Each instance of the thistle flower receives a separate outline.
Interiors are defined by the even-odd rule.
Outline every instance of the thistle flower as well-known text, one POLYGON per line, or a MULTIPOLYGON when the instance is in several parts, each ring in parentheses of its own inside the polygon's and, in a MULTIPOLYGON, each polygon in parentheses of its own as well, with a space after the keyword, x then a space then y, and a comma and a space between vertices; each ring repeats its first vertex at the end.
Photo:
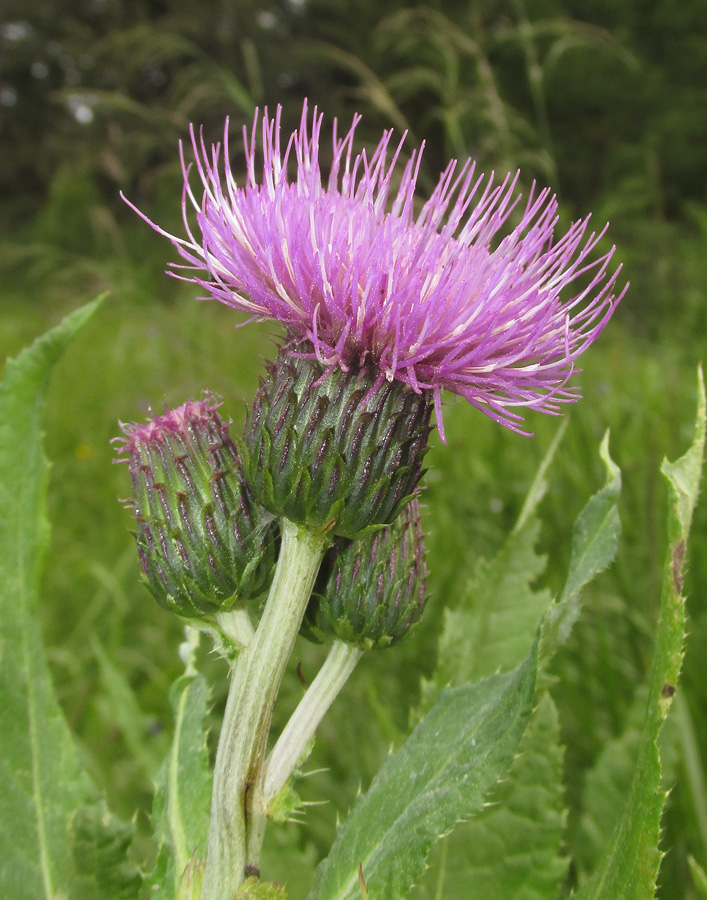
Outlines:
POLYGON ((326 177, 319 168, 322 116, 315 108, 311 125, 305 101, 300 125, 282 148, 279 110, 262 118, 262 178, 257 148, 258 112, 250 134, 244 129, 246 180, 238 185, 230 166, 228 121, 223 145, 208 146, 191 130, 192 144, 203 195, 199 198, 190 182, 190 167, 182 156, 184 179, 183 209, 187 238, 176 237, 149 223, 172 241, 185 263, 174 265, 173 274, 201 285, 211 297, 260 319, 274 319, 328 371, 369 369, 379 385, 398 382, 433 400, 441 430, 441 391, 456 393, 497 421, 519 432, 523 407, 557 414, 562 404, 579 398, 572 380, 578 358, 603 329, 626 289, 615 293, 620 267, 610 271, 614 249, 595 257, 595 251, 607 228, 590 232, 589 218, 574 222, 564 234, 557 235, 558 202, 548 189, 531 191, 514 227, 508 221, 521 202, 517 173, 497 183, 494 176, 477 175, 474 162, 450 162, 429 199, 417 208, 415 193, 423 149, 401 162, 404 137, 396 146, 388 130, 372 153, 353 154, 358 115, 342 138, 333 127, 333 159, 326 177), (287 168, 293 160, 297 167, 293 178, 287 168))
POLYGON ((262 593, 268 586, 275 560, 275 526, 271 516, 257 505, 243 482, 236 448, 217 410, 220 404, 208 394, 202 401, 190 401, 145 423, 121 424, 125 437, 113 439, 118 446, 119 461, 128 461, 134 495, 127 502, 137 519, 136 543, 148 585, 159 604, 186 617, 201 617, 228 609, 262 593))

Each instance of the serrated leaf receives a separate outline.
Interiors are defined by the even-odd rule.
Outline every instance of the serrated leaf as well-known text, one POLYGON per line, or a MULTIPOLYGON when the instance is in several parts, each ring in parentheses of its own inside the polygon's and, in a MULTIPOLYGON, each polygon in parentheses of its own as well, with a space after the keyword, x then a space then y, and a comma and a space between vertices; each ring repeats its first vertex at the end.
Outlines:
POLYGON ((444 626, 439 644, 437 669, 432 683, 423 684, 423 698, 429 705, 430 693, 435 696, 448 684, 468 683, 498 671, 514 668, 527 655, 537 628, 552 598, 548 590, 535 591, 531 585, 544 570, 546 559, 534 552, 541 526, 537 519, 532 518, 519 530, 511 533, 501 549, 491 562, 481 560, 477 565, 459 608, 445 611, 444 626))
MULTIPOLYGON (((438 868, 435 898, 461 896, 465 885, 474 885, 474 896, 494 898, 554 898, 565 876, 568 863, 561 853, 564 823, 561 777, 561 752, 557 733, 535 741, 535 730, 543 731, 536 719, 524 738, 519 757, 490 799, 492 805, 458 828, 446 843, 444 866, 438 868), (525 795, 538 803, 525 811, 525 821, 518 807, 525 795)), ((499 620, 498 638, 473 627, 472 610, 448 614, 440 645, 440 670, 431 684, 422 687, 429 692, 439 681, 473 677, 475 666, 503 667, 522 646, 523 637, 548 608, 549 594, 532 590, 532 582, 542 571, 545 562, 535 552, 539 524, 533 513, 543 495, 549 458, 542 464, 516 527, 496 559, 485 570, 496 573, 495 584, 478 579, 467 601, 473 605, 475 594, 490 604, 497 597, 499 620), (465 642, 471 633, 477 650, 472 657, 472 644, 465 642)), ((572 561, 563 596, 547 613, 556 626, 554 646, 567 636, 579 611, 579 593, 584 586, 614 558, 620 525, 616 505, 620 488, 620 473, 609 457, 606 438, 600 450, 607 469, 607 484, 585 506, 574 528, 572 561)), ((549 716, 548 704, 556 724, 553 701, 545 693, 539 701, 537 715, 549 716)))
MULTIPOLYGON (((691 446, 684 456, 674 462, 664 459, 660 470, 668 480, 671 491, 671 511, 669 515, 669 538, 674 552, 678 542, 687 540, 700 486, 704 453, 705 433, 705 386, 701 366, 698 371, 698 408, 696 420, 695 437, 691 446)), ((682 584, 675 583, 678 593, 682 592, 682 584)), ((678 581, 678 573, 674 571, 674 581, 678 581)))
POLYGON ((174 736, 171 747, 158 776, 153 813, 155 836, 159 844, 158 861, 149 879, 153 897, 168 900, 199 900, 207 849, 212 782, 206 738, 205 724, 209 702, 208 686, 202 675, 189 671, 173 684, 170 690, 170 700, 175 720, 174 736))
MULTIPOLYGON (((0 783, 0 845, 4 849, 0 874, 0 896, 21 900, 70 896, 77 880, 76 862, 70 825, 84 808, 99 802, 96 788, 83 767, 81 759, 55 695, 35 614, 42 563, 49 533, 46 511, 48 467, 40 442, 48 376, 69 342, 100 304, 99 299, 73 313, 14 360, 8 361, 0 388, 0 585, 0 783)), ((97 828, 95 842, 112 839, 97 828)))
POLYGON ((582 794, 582 814, 579 827, 580 831, 575 858, 578 868, 586 872, 593 870, 599 863, 625 806, 632 782, 642 737, 641 728, 645 711, 646 695, 645 690, 640 692, 629 714, 627 725, 622 734, 605 744, 591 769, 586 772, 582 794))
POLYGON ((617 505, 621 489, 621 473, 609 454, 608 431, 600 446, 600 453, 606 469, 606 485, 588 501, 576 521, 573 531, 572 553, 568 575, 562 595, 549 609, 543 625, 543 637, 541 643, 541 659, 548 659, 568 637, 581 609, 580 594, 583 587, 610 565, 615 557, 621 532, 621 525, 617 505))
POLYGON ((434 852, 435 859, 422 884, 411 895, 412 900, 458 900, 471 895, 476 900, 555 900, 567 873, 568 860, 562 853, 566 815, 563 802, 562 775, 562 751, 559 741, 559 722, 556 708, 550 696, 545 692, 520 743, 518 754, 508 772, 490 795, 483 809, 455 830, 434 852))
POLYGON ((669 483, 668 550, 664 572, 661 607, 647 707, 630 794, 606 854, 592 877, 575 896, 579 900, 643 900, 654 896, 661 855, 659 848, 660 818, 667 794, 661 786, 661 767, 657 741, 675 692, 682 660, 685 631, 685 612, 683 595, 683 568, 692 514, 698 494, 705 440, 705 395, 703 378, 700 370, 698 410, 694 440, 688 452, 675 463, 664 461, 661 468, 669 483))
POLYGON ((339 829, 332 850, 318 868, 310 900, 361 900, 360 866, 372 900, 397 900, 405 896, 423 872, 430 847, 459 821, 480 809, 488 792, 510 765, 529 719, 537 666, 535 648, 525 663, 511 673, 492 676, 476 684, 446 689, 400 749, 386 760, 367 793, 359 797, 346 822, 339 829))
POLYGON ((72 843, 74 860, 76 867, 76 879, 71 892, 71 900, 133 900, 138 894, 142 880, 127 856, 133 835, 133 825, 124 823, 111 814, 103 801, 92 806, 81 809, 72 817, 69 827, 72 843))
MULTIPOLYGON (((605 744, 592 767, 586 772, 582 793, 582 812, 574 857, 577 868, 585 873, 593 871, 599 864, 624 809, 631 789, 641 745, 647 698, 647 686, 642 686, 637 692, 627 716, 626 727, 620 735, 605 744)), ((674 713, 678 712, 677 703, 674 712, 661 731, 659 748, 660 752, 663 784, 674 784, 677 777, 677 766, 680 755, 680 740, 683 736, 674 713)))
POLYGON ((443 627, 439 642, 437 668, 433 678, 421 682, 422 711, 430 708, 435 699, 446 686, 468 683, 501 670, 507 671, 518 666, 528 653, 538 625, 551 600, 550 592, 533 590, 533 583, 545 569, 546 559, 535 552, 540 526, 535 513, 547 489, 546 475, 565 430, 563 423, 551 444, 536 474, 515 527, 496 556, 491 561, 479 560, 456 609, 445 609, 443 627))

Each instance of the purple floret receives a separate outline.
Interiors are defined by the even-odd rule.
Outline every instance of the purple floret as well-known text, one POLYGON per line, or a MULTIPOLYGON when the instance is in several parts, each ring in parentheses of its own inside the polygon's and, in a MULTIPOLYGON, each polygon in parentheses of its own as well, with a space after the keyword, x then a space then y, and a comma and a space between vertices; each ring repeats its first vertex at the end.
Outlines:
POLYGON ((281 147, 279 106, 274 118, 264 112, 260 154, 256 148, 260 117, 256 114, 251 132, 243 131, 247 178, 237 185, 229 163, 228 121, 223 144, 207 149, 203 136, 190 132, 203 197, 195 195, 183 152, 185 240, 151 225, 171 240, 186 264, 173 265, 173 274, 201 285, 211 297, 260 319, 281 321, 291 339, 306 342, 325 367, 373 367, 381 382, 403 381, 417 392, 432 392, 440 426, 442 389, 458 394, 492 418, 517 431, 521 406, 557 414, 561 404, 578 399, 577 387, 570 382, 577 358, 602 331, 626 289, 615 290, 620 268, 609 271, 614 250, 592 258, 605 230, 589 232, 589 217, 573 223, 565 233, 556 237, 558 202, 549 189, 531 190, 516 227, 506 223, 520 202, 517 173, 495 185, 493 176, 476 175, 475 163, 450 161, 430 198, 416 211, 414 198, 422 151, 413 152, 405 166, 399 161, 403 142, 392 144, 392 131, 386 131, 371 156, 353 151, 358 116, 342 139, 333 127, 333 163, 324 179, 318 164, 322 117, 315 108, 311 125, 305 101, 300 126, 281 147), (294 156, 296 176, 287 172, 294 156), (262 178, 255 170, 262 156, 262 178))
POLYGON ((223 429, 224 424, 217 411, 223 401, 209 393, 205 393, 201 400, 188 400, 179 407, 171 409, 165 405, 164 415, 153 415, 151 419, 144 423, 119 423, 124 436, 112 438, 111 443, 116 444, 118 457, 114 462, 121 462, 140 458, 144 447, 163 443, 170 437, 188 439, 193 428, 204 434, 223 429))

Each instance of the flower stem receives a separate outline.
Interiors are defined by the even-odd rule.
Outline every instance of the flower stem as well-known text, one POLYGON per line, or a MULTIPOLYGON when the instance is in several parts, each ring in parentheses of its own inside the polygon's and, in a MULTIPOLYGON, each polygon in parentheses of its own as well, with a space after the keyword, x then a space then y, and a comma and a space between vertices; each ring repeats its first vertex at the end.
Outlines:
POLYGON ((303 756, 323 717, 343 687, 364 652, 358 648, 336 640, 332 646, 327 658, 288 722, 266 762, 264 769, 263 799, 266 808, 284 787, 288 779, 303 756))
POLYGON ((244 609, 237 608, 226 612, 216 614, 216 621, 219 627, 227 638, 237 647, 241 649, 247 647, 253 639, 254 635, 254 631, 248 611, 244 609))
POLYGON ((247 857, 248 836, 252 826, 253 788, 259 782, 274 705, 285 668, 291 653, 324 552, 330 540, 326 535, 316 534, 283 519, 281 549, 268 599, 259 625, 250 643, 240 654, 232 667, 230 688, 216 758, 207 859, 201 900, 230 900, 246 876, 246 865, 257 866, 257 859, 247 857))

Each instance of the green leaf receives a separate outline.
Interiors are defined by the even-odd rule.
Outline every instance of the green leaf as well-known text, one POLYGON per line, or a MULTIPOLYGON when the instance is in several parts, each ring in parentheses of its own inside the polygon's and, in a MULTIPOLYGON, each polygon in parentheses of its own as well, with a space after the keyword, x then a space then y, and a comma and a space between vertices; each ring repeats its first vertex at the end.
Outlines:
POLYGON ((569 572, 562 595, 549 609, 543 627, 543 636, 541 644, 541 659, 548 659, 568 637, 581 609, 580 595, 583 587, 610 565, 615 557, 621 532, 621 525, 617 505, 621 490, 621 475, 619 469, 610 457, 607 432, 599 449, 606 468, 606 485, 590 499, 575 522, 569 572))
POLYGON ((646 691, 638 691, 637 701, 630 710, 626 727, 621 735, 609 741, 604 745, 593 766, 586 772, 582 794, 582 813, 579 825, 579 836, 576 842, 575 862, 580 871, 589 872, 596 868, 605 852, 614 830, 625 807, 632 783, 642 738, 641 729, 645 713, 646 691))
MULTIPOLYGON (((620 473, 609 457, 606 438, 600 450, 607 469, 607 485, 587 502, 575 525, 570 569, 562 598, 549 609, 549 593, 533 590, 532 584, 544 569, 544 560, 534 552, 540 526, 534 514, 545 490, 545 476, 554 451, 554 445, 541 466, 515 528, 492 563, 480 563, 460 609, 447 613, 439 651, 439 669, 432 681, 422 685, 424 700, 450 682, 456 683, 515 663, 544 612, 555 626, 553 648, 567 636, 579 611, 579 593, 584 586, 614 558, 620 529, 616 504, 620 489, 620 473)), ((555 706, 549 695, 543 693, 513 766, 491 795, 487 806, 452 834, 436 852, 430 874, 415 897, 462 897, 473 884, 474 896, 493 898, 555 898, 566 874, 567 860, 562 855, 565 815, 562 797, 562 759, 555 706)), ((550 646, 544 633, 546 653, 550 646)))
MULTIPOLYGON (((585 876, 596 868, 606 852, 616 826, 625 808, 632 784, 643 736, 642 729, 645 717, 648 688, 646 684, 639 688, 626 717, 626 727, 619 736, 605 743, 594 764, 585 775, 582 793, 582 812, 574 857, 576 866, 585 876)), ((673 713, 661 731, 659 744, 663 784, 674 784, 677 778, 677 764, 680 757, 680 734, 676 715, 681 697, 677 696, 673 713)))
POLYGON ((556 708, 549 694, 545 692, 520 743, 518 754, 508 772, 490 795, 483 808, 467 822, 459 826, 433 853, 433 862, 421 885, 411 895, 412 900, 456 900, 469 896, 479 900, 555 900, 567 873, 568 859, 562 855, 566 814, 563 803, 562 774, 562 751, 559 741, 559 722, 556 708))
POLYGON ((422 696, 429 708, 431 696, 437 696, 446 685, 468 683, 501 670, 508 670, 518 665, 528 653, 538 626, 551 600, 549 590, 533 591, 532 584, 545 568, 545 558, 534 552, 541 524, 532 517, 520 530, 511 533, 501 549, 491 562, 480 560, 458 609, 445 610, 443 631, 439 641, 438 664, 432 683, 423 683, 422 696))
POLYGON ((478 562, 456 609, 445 609, 443 630, 439 640, 437 667, 433 678, 422 682, 422 711, 428 709, 446 686, 468 683, 502 670, 507 671, 518 666, 528 653, 538 626, 551 600, 550 592, 533 590, 532 584, 545 569, 546 559, 534 552, 541 526, 534 514, 547 489, 546 475, 565 430, 564 424, 558 431, 538 470, 515 527, 496 556, 489 562, 483 559, 478 562))
MULTIPOLYGON (((684 547, 680 548, 678 543, 687 541, 700 484, 704 452, 705 428, 705 387, 701 366, 698 371, 698 408, 696 420, 695 438, 690 448, 684 456, 672 463, 665 458, 660 469, 668 480, 671 490, 671 512, 669 516, 669 536, 672 554, 684 552, 684 547)), ((682 582, 681 561, 673 555, 672 575, 677 593, 682 592, 682 582)))
POLYGON ((245 880, 231 900, 286 900, 286 893, 285 889, 275 883, 259 881, 256 877, 252 876, 245 880))
MULTIPOLYGON (((88 850, 85 840, 76 845, 74 827, 83 813, 79 811, 100 801, 95 787, 82 765, 80 757, 54 693, 38 623, 34 615, 38 599, 39 582, 49 531, 45 508, 49 469, 40 443, 47 384, 52 369, 73 336, 97 308, 100 298, 72 314, 7 365, 0 389, 0 581, 3 587, 0 602, 0 781, 0 844, 3 848, 3 861, 0 867, 0 896, 21 900, 72 896, 77 876, 75 851, 88 850)), ((103 837, 94 829, 95 841, 110 841, 115 837, 114 820, 106 821, 103 837)), ((103 897, 120 897, 120 891, 103 897)))
POLYGON ((511 763, 530 716, 537 661, 535 646, 527 661, 511 673, 492 676, 476 684, 446 689, 426 716, 419 723, 404 745, 386 760, 367 793, 359 797, 346 822, 339 829, 332 850, 319 867, 309 900, 360 900, 359 864, 372 899, 396 900, 405 896, 424 870, 429 850, 455 824, 480 809, 488 792, 511 763))
POLYGON ((562 440, 567 429, 568 419, 564 419, 550 445, 540 465, 526 497, 517 522, 513 531, 518 531, 522 529, 531 516, 535 514, 540 503, 548 491, 548 482, 546 477, 558 447, 562 440))
POLYGON ((664 572, 661 607, 647 707, 630 793, 607 852, 593 876, 576 895, 577 900, 644 900, 654 895, 661 854, 659 849, 660 819, 667 792, 661 786, 661 768, 657 740, 672 702, 682 661, 685 626, 683 587, 683 569, 691 520, 698 493, 705 442, 705 393, 701 370, 699 376, 699 400, 694 442, 686 454, 674 463, 663 461, 662 470, 669 483, 668 552, 664 572))
POLYGON ((205 679, 194 670, 193 654, 199 634, 193 631, 190 657, 186 673, 173 684, 170 690, 170 702, 174 713, 175 723, 172 745, 159 773, 153 810, 153 820, 159 848, 157 863, 149 878, 153 897, 162 900, 199 900, 207 849, 212 784, 205 725, 209 703, 209 692, 205 679))
POLYGON ((76 879, 71 892, 71 900, 133 900, 138 894, 142 880, 127 856, 133 835, 132 824, 123 823, 110 813, 103 801, 92 806, 82 808, 72 817, 70 828, 76 872, 76 879))

